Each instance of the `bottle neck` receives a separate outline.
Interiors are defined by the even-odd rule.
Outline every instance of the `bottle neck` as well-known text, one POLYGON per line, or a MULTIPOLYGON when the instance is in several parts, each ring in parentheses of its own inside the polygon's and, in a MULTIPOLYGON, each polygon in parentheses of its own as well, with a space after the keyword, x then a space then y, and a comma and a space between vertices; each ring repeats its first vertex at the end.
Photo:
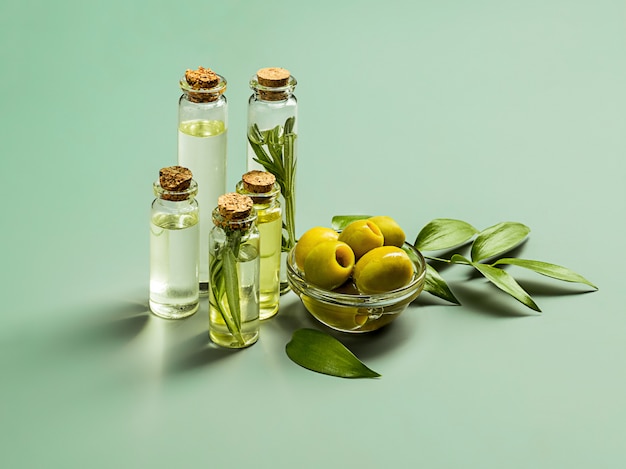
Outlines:
POLYGON ((257 220, 257 214, 254 207, 246 217, 234 219, 227 219, 221 215, 217 207, 213 210, 212 217, 214 225, 222 229, 227 232, 241 232, 242 235, 247 233, 254 228, 257 220))
POLYGON ((194 88, 189 84, 184 76, 180 81, 180 87, 183 93, 182 98, 193 103, 210 103, 217 102, 221 99, 225 100, 223 95, 226 90, 227 82, 221 75, 217 75, 219 79, 218 84, 212 88, 202 88, 198 89, 194 88))
POLYGON ((286 85, 282 86, 273 87, 260 84, 256 75, 254 75, 249 82, 250 88, 253 90, 255 98, 262 101, 272 102, 281 101, 285 101, 292 97, 298 81, 292 76, 290 76, 286 85))
POLYGON ((279 203, 278 199, 280 195, 280 186, 276 182, 268 192, 256 193, 246 190, 243 181, 239 181, 236 186, 236 192, 240 194, 248 196, 252 199, 256 209, 266 209, 274 206, 279 203))
POLYGON ((157 200, 161 203, 174 204, 187 205, 193 203, 198 191, 198 187, 195 180, 192 179, 188 189, 181 191, 170 191, 165 189, 161 186, 159 181, 155 181, 153 184, 153 190, 157 200))

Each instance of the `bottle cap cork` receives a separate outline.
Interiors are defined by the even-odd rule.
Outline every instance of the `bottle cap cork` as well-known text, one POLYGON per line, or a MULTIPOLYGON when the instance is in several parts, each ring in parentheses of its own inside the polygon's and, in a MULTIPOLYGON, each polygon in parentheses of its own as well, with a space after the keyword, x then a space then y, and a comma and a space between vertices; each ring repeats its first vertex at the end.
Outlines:
POLYGON ((205 68, 201 66, 196 70, 187 69, 185 73, 185 78, 187 82, 192 88, 197 90, 202 89, 210 89, 215 87, 219 82, 219 78, 217 74, 209 68, 205 68))
POLYGON ((167 200, 185 200, 190 196, 186 192, 190 187, 192 180, 193 174, 188 168, 180 166, 163 167, 159 171, 159 183, 164 192, 160 197, 167 200))
POLYGON ((241 220, 249 217, 253 208, 253 202, 251 198, 245 195, 234 193, 228 193, 220 196, 218 199, 218 210, 221 216, 227 221, 241 220))
POLYGON ((259 83, 263 86, 270 87, 282 87, 287 85, 291 76, 289 71, 285 69, 276 67, 269 67, 258 70, 257 75, 257 79, 259 83))
POLYGON ((192 102, 212 102, 218 100, 221 95, 226 89, 226 80, 209 68, 200 66, 195 70, 187 69, 184 76, 181 80, 180 85, 188 100, 192 102))
POLYGON ((247 192, 254 193, 266 193, 272 190, 276 181, 275 176, 271 173, 264 171, 254 170, 246 173, 242 176, 243 187, 247 192))

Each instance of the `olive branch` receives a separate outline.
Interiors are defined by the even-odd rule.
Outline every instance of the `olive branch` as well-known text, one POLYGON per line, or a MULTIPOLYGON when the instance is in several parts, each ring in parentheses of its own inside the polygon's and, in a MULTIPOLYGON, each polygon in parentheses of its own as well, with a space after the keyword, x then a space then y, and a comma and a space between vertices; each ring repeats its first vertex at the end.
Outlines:
MULTIPOLYGON (((525 241, 530 232, 530 228, 520 222, 502 222, 480 231, 467 222, 454 219, 441 218, 433 220, 421 229, 414 243, 414 247, 423 253, 428 252, 451 250, 465 246, 471 242, 470 257, 466 257, 457 252, 446 258, 424 255, 425 259, 432 261, 469 266, 473 268, 499 289, 510 295, 533 311, 541 312, 540 308, 532 298, 509 273, 500 267, 507 265, 516 266, 530 270, 542 275, 563 281, 585 284, 597 291, 598 287, 579 274, 563 266, 541 261, 511 257, 500 257, 525 241)), ((431 264, 427 263, 424 291, 452 303, 460 305, 459 301, 443 278, 431 264)), ((337 230, 342 229, 353 220, 370 217, 365 215, 333 216, 333 228, 337 230)))

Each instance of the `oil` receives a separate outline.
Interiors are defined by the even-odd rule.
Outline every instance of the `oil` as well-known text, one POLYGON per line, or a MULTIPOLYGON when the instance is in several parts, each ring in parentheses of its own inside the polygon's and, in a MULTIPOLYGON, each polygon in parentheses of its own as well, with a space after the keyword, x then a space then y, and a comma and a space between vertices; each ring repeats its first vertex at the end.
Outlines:
POLYGON ((264 320, 272 317, 278 312, 280 296, 280 277, 283 225, 282 210, 279 199, 280 193, 280 187, 277 183, 274 175, 266 171, 252 170, 244 174, 236 187, 237 193, 251 197, 257 216, 256 224, 260 237, 260 319, 264 320))
POLYGON ((211 213, 217 202, 219 196, 226 192, 226 167, 227 133, 224 121, 218 120, 189 120, 179 123, 178 140, 178 164, 191 170, 198 185, 198 193, 195 199, 198 201, 200 214, 199 233, 200 238, 199 269, 200 294, 204 295, 208 294, 208 234, 212 227, 211 213))
POLYGON ((189 316, 197 311, 199 303, 198 294, 199 294, 197 277, 199 244, 198 239, 198 211, 189 213, 178 214, 174 213, 157 213, 152 215, 150 231, 150 308, 155 315, 170 319, 177 319, 189 316))
POLYGON ((209 321, 210 325, 209 334, 212 341, 221 346, 231 348, 239 348, 251 345, 257 341, 259 334, 259 253, 257 247, 251 244, 245 244, 240 247, 237 262, 238 290, 239 295, 241 340, 229 331, 221 313, 213 304, 219 304, 226 314, 232 315, 225 291, 220 298, 215 298, 213 288, 210 292, 209 321))
POLYGON ((257 209, 257 217, 258 215, 257 227, 259 231, 261 240, 260 247, 261 254, 260 267, 260 320, 268 319, 277 313, 279 307, 280 291, 280 272, 281 252, 282 230, 282 216, 280 210, 269 210, 257 209))

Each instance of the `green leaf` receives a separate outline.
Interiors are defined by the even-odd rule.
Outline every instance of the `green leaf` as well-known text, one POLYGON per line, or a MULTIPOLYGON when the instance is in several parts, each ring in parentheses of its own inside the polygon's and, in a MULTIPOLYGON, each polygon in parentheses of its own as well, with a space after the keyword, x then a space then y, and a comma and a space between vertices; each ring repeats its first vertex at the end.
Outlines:
POLYGON ((262 147, 254 143, 249 143, 254 152, 256 156, 256 161, 261 164, 265 167, 273 168, 274 170, 275 166, 266 154, 262 148, 262 147))
POLYGON ((277 125, 267 133, 267 147, 272 157, 275 164, 281 167, 283 163, 283 143, 281 137, 281 132, 282 128, 278 125, 277 125))
POLYGON ((223 257, 225 291, 230 312, 229 316, 230 321, 224 318, 228 325, 232 321, 235 330, 231 330, 232 334, 240 333, 241 315, 239 289, 237 266, 237 261, 234 254, 231 249, 225 247, 223 257))
POLYGON ((450 259, 451 263, 459 264, 472 265, 472 262, 463 256, 459 254, 454 254, 450 259))
POLYGON ((479 231, 471 225, 463 221, 452 219, 442 219, 435 219, 430 222, 421 230, 416 239, 415 243, 415 247, 421 251, 433 251, 451 248, 464 243, 471 239, 479 231))
POLYGON ((265 143, 263 135, 256 124, 254 124, 249 128, 248 135, 248 140, 252 143, 254 143, 258 145, 262 145, 265 143))
POLYGON ((486 229, 479 233, 472 245, 471 252, 472 261, 476 262, 493 257, 506 252, 512 249, 525 239, 531 230, 527 226, 517 222, 502 222, 486 229))
POLYGON ((530 296, 516 281, 512 276, 505 271, 499 268, 484 264, 473 262, 472 264, 479 272, 496 286, 516 299, 526 306, 538 312, 542 312, 540 309, 530 296))
POLYGON ((504 258, 497 261, 492 265, 498 265, 502 264, 513 265, 529 269, 546 276, 565 281, 585 284, 593 288, 598 289, 598 287, 582 276, 571 270, 558 265, 539 261, 514 258, 504 258))
POLYGON ((426 274, 424 288, 425 291, 435 296, 455 304, 460 305, 460 303, 454 295, 443 278, 440 275, 430 264, 426 264, 426 274))
POLYGON ((295 363, 305 368, 319 373, 346 378, 373 378, 381 375, 365 366, 357 357, 335 338, 321 331, 313 329, 299 329, 294 332, 291 341, 287 344, 285 349, 288 356, 295 363))
POLYGON ((292 134, 295 126, 295 116, 290 116, 292 117, 287 118, 284 125, 284 130, 285 134, 292 134))
POLYGON ((338 216, 333 216, 332 221, 332 228, 337 231, 342 230, 349 224, 354 221, 364 219, 370 218, 370 215, 336 215, 338 216))

